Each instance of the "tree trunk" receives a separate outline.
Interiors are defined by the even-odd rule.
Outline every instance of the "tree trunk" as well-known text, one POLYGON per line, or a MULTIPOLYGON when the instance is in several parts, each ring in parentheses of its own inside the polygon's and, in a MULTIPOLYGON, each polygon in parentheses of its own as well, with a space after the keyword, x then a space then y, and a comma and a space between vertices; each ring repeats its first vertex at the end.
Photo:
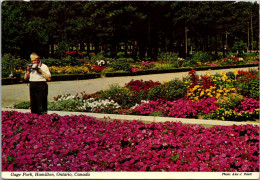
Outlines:
POLYGON ((80 45, 80 52, 86 51, 85 50, 85 46, 83 42, 81 42, 80 45))
POLYGON ((144 42, 142 40, 138 42, 139 46, 139 58, 142 59, 145 57, 146 49, 144 42))
POLYGON ((225 57, 225 36, 222 36, 222 45, 223 57, 225 57))
POLYGON ((215 54, 217 57, 218 53, 218 43, 217 34, 215 37, 215 54))
POLYGON ((51 52, 50 53, 52 58, 54 55, 54 44, 52 42, 50 46, 51 46, 51 52))
POLYGON ((100 52, 99 47, 99 42, 96 41, 94 45, 95 47, 94 51, 96 55, 97 54, 100 52))
POLYGON ((129 56, 128 55, 128 41, 126 39, 125 44, 125 57, 129 56))

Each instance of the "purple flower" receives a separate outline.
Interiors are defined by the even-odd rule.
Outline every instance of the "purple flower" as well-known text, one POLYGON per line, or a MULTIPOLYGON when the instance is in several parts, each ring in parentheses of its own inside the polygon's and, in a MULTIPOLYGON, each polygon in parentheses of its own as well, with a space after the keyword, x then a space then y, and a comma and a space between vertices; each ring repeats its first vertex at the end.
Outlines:
MULTIPOLYGON (((200 171, 207 172, 216 171, 259 172, 259 126, 248 125, 232 126, 215 126, 211 128, 207 128, 197 125, 185 125, 176 122, 154 123, 147 124, 140 121, 126 121, 122 122, 117 120, 109 121, 103 121, 87 116, 69 116, 59 117, 59 121, 51 121, 57 115, 33 115, 29 113, 21 113, 13 111, 2 111, 2 165, 3 171, 112 171, 170 171, 189 172, 200 171)), ((153 106, 168 106, 175 107, 174 105, 180 103, 185 103, 190 106, 194 106, 198 112, 202 110, 193 102, 183 100, 175 102, 163 102, 155 101, 153 106)))

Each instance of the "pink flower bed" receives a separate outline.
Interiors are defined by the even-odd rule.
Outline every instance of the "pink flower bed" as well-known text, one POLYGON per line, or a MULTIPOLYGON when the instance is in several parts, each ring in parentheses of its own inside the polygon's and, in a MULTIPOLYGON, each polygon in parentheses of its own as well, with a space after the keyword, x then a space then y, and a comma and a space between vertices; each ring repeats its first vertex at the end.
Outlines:
POLYGON ((159 99, 155 101, 150 101, 146 103, 143 103, 132 110, 132 114, 136 114, 147 115, 154 112, 162 112, 165 116, 181 118, 197 118, 198 115, 201 111, 205 114, 207 114, 218 109, 218 108, 217 102, 216 104, 217 99, 213 97, 211 98, 204 99, 197 101, 187 100, 181 99, 174 101, 166 101, 159 99))
POLYGON ((147 93, 150 89, 157 85, 161 85, 161 83, 157 81, 158 82, 153 82, 152 80, 148 81, 138 80, 131 80, 130 82, 125 85, 125 86, 129 88, 133 91, 136 92, 141 92, 139 91, 143 90, 147 93))
POLYGON ((131 68, 131 71, 134 72, 140 71, 144 69, 140 68, 136 68, 135 67, 131 68))
POLYGON ((251 98, 247 98, 243 100, 242 100, 239 106, 237 107, 239 108, 235 108, 236 111, 240 113, 248 112, 252 113, 256 110, 254 109, 259 109, 259 100, 258 100, 251 98))
POLYGON ((35 115, 28 113, 21 113, 13 111, 2 111, 2 170, 5 171, 109 171, 202 171, 206 172, 211 171, 237 171, 242 172, 246 171, 259 172, 259 127, 250 125, 236 126, 217 126, 210 128, 206 128, 196 125, 184 125, 175 122, 157 123, 146 124, 139 121, 103 121, 97 120, 92 117, 82 116, 59 116, 54 114, 50 115, 35 115))

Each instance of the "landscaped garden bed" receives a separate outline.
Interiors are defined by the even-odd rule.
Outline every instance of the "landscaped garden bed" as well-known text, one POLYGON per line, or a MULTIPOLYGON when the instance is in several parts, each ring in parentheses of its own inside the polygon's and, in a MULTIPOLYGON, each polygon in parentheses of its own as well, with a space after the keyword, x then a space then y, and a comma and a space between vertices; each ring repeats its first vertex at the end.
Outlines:
MULTIPOLYGON (((222 71, 220 74, 212 75, 208 72, 200 77, 196 75, 196 71, 192 70, 187 74, 189 75, 181 80, 177 79, 162 83, 158 82, 138 80, 132 80, 123 87, 116 84, 112 85, 109 89, 99 91, 93 94, 89 94, 85 92, 80 92, 75 95, 60 95, 54 98, 54 102, 49 102, 48 109, 56 111, 73 111, 86 112, 135 115, 157 116, 183 118, 215 119, 220 120, 243 121, 254 121, 259 119, 259 70, 240 71, 242 70, 226 73, 222 71)), ((28 102, 23 102, 14 106, 16 108, 25 109, 30 107, 28 102)))
MULTIPOLYGON (((189 71, 193 69, 200 70, 245 67, 253 67, 259 65, 258 57, 258 53, 252 53, 244 54, 245 57, 241 58, 230 55, 226 58, 218 59, 213 59, 206 53, 199 52, 186 59, 178 58, 177 54, 171 53, 173 54, 161 53, 163 54, 157 58, 160 60, 135 60, 131 58, 125 58, 120 55, 116 58, 107 58, 100 54, 91 54, 90 57, 76 56, 70 53, 66 53, 66 56, 61 59, 54 59, 50 58, 46 59, 42 59, 42 62, 47 64, 52 74, 52 81, 69 80, 73 80, 95 78, 105 76, 109 77, 116 76, 130 76, 148 74, 168 73, 175 72, 182 72, 189 71)), ((21 59, 8 55, 3 55, 2 72, 2 83, 3 85, 15 83, 20 83, 24 82, 23 77, 26 69, 26 65, 30 61, 21 59)))
POLYGON ((56 114, 48 115, 39 115, 28 113, 22 113, 14 111, 4 111, 2 114, 2 170, 5 171, 170 171, 175 172, 179 171, 186 172, 225 172, 229 171, 244 172, 259 172, 259 126, 246 125, 220 126, 216 126, 209 128, 197 125, 184 125, 176 122, 154 123, 147 124, 139 121, 126 121, 122 122, 117 120, 98 120, 92 117, 84 116, 60 116, 56 114))

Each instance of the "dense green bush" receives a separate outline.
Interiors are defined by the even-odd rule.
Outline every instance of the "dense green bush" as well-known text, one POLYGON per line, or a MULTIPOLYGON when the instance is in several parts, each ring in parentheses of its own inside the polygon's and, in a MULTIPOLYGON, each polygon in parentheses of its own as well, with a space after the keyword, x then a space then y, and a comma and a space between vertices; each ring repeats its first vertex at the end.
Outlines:
POLYGON ((244 96, 250 98, 260 99, 259 98, 259 80, 257 79, 253 79, 249 81, 244 81, 240 82, 237 86, 238 86, 238 92, 244 96))
POLYGON ((91 64, 96 64, 97 61, 104 60, 106 61, 107 59, 101 51, 100 53, 96 54, 95 53, 91 53, 89 54, 90 56, 90 60, 91 64))
POLYGON ((159 54, 157 58, 158 60, 162 60, 167 62, 170 63, 177 63, 178 55, 177 53, 171 52, 163 52, 159 53, 159 54))
POLYGON ((30 107, 30 101, 26 101, 19 103, 15 105, 14 106, 15 109, 29 109, 30 107))
POLYGON ((41 61, 50 67, 51 66, 64 66, 68 65, 68 62, 65 60, 58 59, 52 58, 48 58, 46 59, 41 59, 41 61))
POLYGON ((241 54, 241 57, 254 57, 259 56, 259 52, 251 52, 247 53, 241 54))
POLYGON ((173 80, 168 82, 163 85, 158 85, 153 87, 148 93, 148 99, 150 100, 154 100, 161 99, 168 100, 170 101, 179 99, 185 96, 186 92, 187 92, 187 88, 185 84, 180 80, 173 80))
POLYGON ((230 94, 227 96, 223 96, 218 99, 217 102, 220 108, 229 109, 233 109, 238 106, 243 99, 244 97, 242 95, 236 94, 230 94))
POLYGON ((83 102, 82 101, 69 99, 70 100, 66 100, 51 102, 48 104, 48 108, 49 110, 58 111, 81 111, 81 110, 80 106, 81 107, 83 106, 83 102))
POLYGON ((244 49, 245 50, 247 46, 247 44, 242 41, 235 41, 232 48, 232 51, 236 53, 237 52, 239 53, 239 57, 242 53, 244 49))
POLYGON ((68 42, 64 41, 62 41, 57 45, 56 50, 59 57, 64 57, 65 56, 65 52, 68 50, 69 46, 68 42))
POLYGON ((22 59, 19 57, 14 56, 10 54, 4 54, 1 59, 1 63, 2 69, 1 68, 2 74, 2 76, 4 71, 6 74, 10 74, 12 71, 14 74, 14 69, 25 69, 26 67, 26 63, 27 65, 30 61, 29 57, 26 61, 26 59, 22 59))
POLYGON ((191 57, 187 57, 186 60, 183 61, 182 64, 183 67, 188 67, 197 66, 197 65, 199 61, 191 57))
POLYGON ((149 90, 147 97, 147 98, 151 100, 155 100, 158 99, 163 98, 163 86, 161 85, 157 85, 155 86, 149 90))
POLYGON ((196 53, 192 55, 192 60, 196 61, 197 62, 202 62, 203 63, 208 62, 212 60, 212 56, 208 53, 202 52, 196 52, 196 53))
POLYGON ((131 58, 120 58, 113 60, 113 62, 111 63, 111 67, 115 70, 118 71, 120 70, 130 72, 132 67, 130 64, 131 63, 132 63, 135 61, 131 58))
POLYGON ((133 106, 137 103, 140 103, 141 101, 141 96, 133 96, 131 93, 130 89, 125 87, 121 87, 117 84, 113 84, 115 85, 111 85, 109 89, 105 90, 103 90, 99 91, 100 95, 99 94, 99 99, 111 99, 118 103, 122 108, 129 108, 133 106))
POLYGON ((181 98, 184 97, 187 91, 187 88, 183 81, 179 80, 172 80, 170 81, 165 84, 163 90, 164 88, 165 98, 167 100, 176 100, 181 98))

